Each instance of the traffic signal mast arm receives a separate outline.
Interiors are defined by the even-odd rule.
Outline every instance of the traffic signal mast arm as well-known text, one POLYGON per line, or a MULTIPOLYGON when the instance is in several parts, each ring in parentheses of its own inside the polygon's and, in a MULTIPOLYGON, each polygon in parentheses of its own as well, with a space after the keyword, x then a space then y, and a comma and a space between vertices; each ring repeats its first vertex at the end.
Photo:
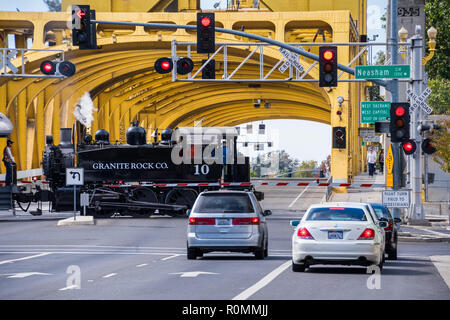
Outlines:
MULTIPOLYGON (((268 38, 262 36, 251 34, 246 32, 215 27, 215 31, 218 32, 226 33, 244 37, 264 42, 280 47, 284 48, 290 51, 311 59, 319 62, 319 56, 311 53, 304 50, 279 41, 268 38)), ((153 28, 165 28, 194 30, 198 29, 196 25, 180 25, 172 24, 150 23, 122 22, 124 21, 111 21, 91 20, 91 23, 111 24, 118 25, 137 26, 141 26, 153 28)), ((343 71, 353 75, 355 74, 355 70, 347 66, 338 63, 337 68, 343 71)), ((382 86, 387 87, 389 82, 382 80, 374 79, 370 81, 382 86)))

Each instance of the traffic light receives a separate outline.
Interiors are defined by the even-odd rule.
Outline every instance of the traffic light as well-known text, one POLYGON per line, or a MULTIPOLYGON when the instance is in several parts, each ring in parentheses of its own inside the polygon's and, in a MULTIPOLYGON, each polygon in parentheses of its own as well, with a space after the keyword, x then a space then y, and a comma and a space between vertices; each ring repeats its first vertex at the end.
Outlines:
POLYGON ((74 46, 79 46, 79 49, 97 49, 96 32, 96 28, 95 23, 91 23, 91 19, 95 19, 95 11, 90 9, 90 5, 72 5, 72 42, 74 46))
POLYGON ((337 85, 337 46, 323 46, 319 48, 319 87, 336 87, 337 85))
POLYGON ((391 142, 402 142, 410 139, 410 124, 409 103, 391 103, 390 116, 390 126, 391 142))
POLYGON ((202 65, 204 65, 202 71, 202 79, 215 79, 215 60, 213 59, 211 59, 208 64, 205 65, 204 64, 205 64, 207 60, 202 60, 202 65))
POLYGON ((46 60, 41 63, 40 68, 41 72, 46 75, 52 75, 56 74, 63 75, 67 77, 71 76, 75 73, 76 69, 74 64, 68 61, 59 61, 61 62, 55 61, 46 60))
POLYGON ((405 154, 408 155, 414 154, 414 153, 416 150, 417 146, 415 141, 410 139, 405 141, 402 144, 402 148, 405 154))
POLYGON ((214 13, 197 13, 197 53, 215 53, 215 18, 214 13))
POLYGON ((46 60, 42 62, 40 66, 40 70, 43 74, 47 75, 51 75, 55 74, 56 70, 56 63, 55 63, 52 61, 46 60))
POLYGON ((332 130, 332 136, 333 134, 332 141, 332 147, 334 148, 341 149, 345 149, 346 147, 346 128, 344 127, 333 127, 332 130))
POLYGON ((177 61, 177 73, 181 75, 184 75, 190 73, 193 69, 194 65, 193 61, 189 58, 182 58, 177 61))
POLYGON ((173 63, 172 59, 167 57, 163 57, 156 60, 154 67, 157 72, 161 74, 165 74, 171 72, 173 68, 173 63))
POLYGON ((423 153, 428 154, 432 154, 436 152, 437 151, 433 144, 431 139, 427 138, 425 139, 424 139, 421 145, 421 150, 422 148, 423 153))

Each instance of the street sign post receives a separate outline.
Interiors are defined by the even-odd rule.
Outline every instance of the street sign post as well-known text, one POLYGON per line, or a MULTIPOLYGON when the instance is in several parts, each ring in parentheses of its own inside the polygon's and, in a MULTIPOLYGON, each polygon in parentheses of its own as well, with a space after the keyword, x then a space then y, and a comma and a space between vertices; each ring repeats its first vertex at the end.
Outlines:
POLYGON ((79 185, 84 185, 84 168, 66 168, 66 186, 70 186, 73 185, 74 191, 74 222, 76 219, 76 186, 79 185))
POLYGON ((361 123, 373 123, 381 121, 389 121, 390 117, 390 111, 391 103, 384 101, 362 101, 360 107, 360 115, 361 123))
POLYGON ((410 78, 410 65, 376 65, 374 66, 355 66, 355 79, 389 79, 410 78))
POLYGON ((382 204, 388 207, 393 208, 409 208, 410 206, 410 194, 409 190, 384 190, 386 191, 382 191, 382 204))

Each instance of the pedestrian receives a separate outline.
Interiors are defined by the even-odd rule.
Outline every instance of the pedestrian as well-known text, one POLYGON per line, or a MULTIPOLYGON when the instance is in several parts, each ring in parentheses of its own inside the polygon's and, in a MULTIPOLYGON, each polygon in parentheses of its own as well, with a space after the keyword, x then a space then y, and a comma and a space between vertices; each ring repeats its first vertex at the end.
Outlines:
POLYGON ((372 177, 373 177, 375 169, 375 167, 377 159, 377 155, 373 147, 369 147, 369 150, 366 158, 369 169, 369 176, 372 177))
POLYGON ((382 149, 379 155, 378 160, 380 167, 380 172, 383 173, 384 171, 384 150, 382 149))
POLYGON ((12 184, 13 168, 14 165, 15 167, 15 160, 12 154, 11 148, 13 143, 14 143, 12 140, 8 139, 7 144, 3 151, 3 161, 6 168, 6 172, 5 185, 8 186, 12 184))

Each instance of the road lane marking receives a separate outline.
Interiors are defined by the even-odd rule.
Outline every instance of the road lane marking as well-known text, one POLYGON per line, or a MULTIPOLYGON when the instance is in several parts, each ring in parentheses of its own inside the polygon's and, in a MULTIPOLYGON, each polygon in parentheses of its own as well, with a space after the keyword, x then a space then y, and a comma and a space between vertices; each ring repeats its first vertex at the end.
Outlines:
POLYGON ((289 207, 289 208, 293 206, 297 200, 301 197, 308 188, 310 186, 306 186, 304 190, 296 197, 288 207, 289 207))
POLYGON ((263 278, 252 286, 233 298, 232 300, 246 300, 251 296, 264 287, 272 281, 279 275, 287 269, 291 264, 291 260, 289 260, 284 263, 268 274, 263 278))
POLYGON ((196 277, 201 274, 207 274, 216 275, 220 273, 208 272, 197 271, 193 271, 191 272, 185 272, 169 273, 171 274, 178 275, 179 273, 180 277, 196 277))
POLYGON ((450 255, 445 255, 447 256, 430 256, 430 258, 433 263, 440 274, 442 278, 443 278, 449 289, 450 289, 450 255))
POLYGON ((81 288, 77 285, 72 285, 59 289, 59 291, 63 291, 75 289, 79 289, 81 288))
POLYGON ((8 263, 11 263, 19 261, 27 260, 43 256, 51 254, 51 252, 46 252, 42 253, 35 255, 21 258, 8 260, 0 261, 0 265, 8 263))
POLYGON ((9 276, 6 278, 25 278, 34 275, 53 275, 48 273, 32 272, 21 272, 23 273, 18 273, 4 274, 0 274, 2 275, 9 276))
POLYGON ((179 254, 173 254, 175 255, 171 255, 171 256, 160 259, 160 260, 164 261, 177 257, 181 255, 179 254))
POLYGON ((143 264, 136 265, 137 268, 146 266, 149 264, 145 263, 143 264))
POLYGON ((116 273, 111 273, 102 277, 105 278, 109 278, 114 276, 118 274, 116 273))

